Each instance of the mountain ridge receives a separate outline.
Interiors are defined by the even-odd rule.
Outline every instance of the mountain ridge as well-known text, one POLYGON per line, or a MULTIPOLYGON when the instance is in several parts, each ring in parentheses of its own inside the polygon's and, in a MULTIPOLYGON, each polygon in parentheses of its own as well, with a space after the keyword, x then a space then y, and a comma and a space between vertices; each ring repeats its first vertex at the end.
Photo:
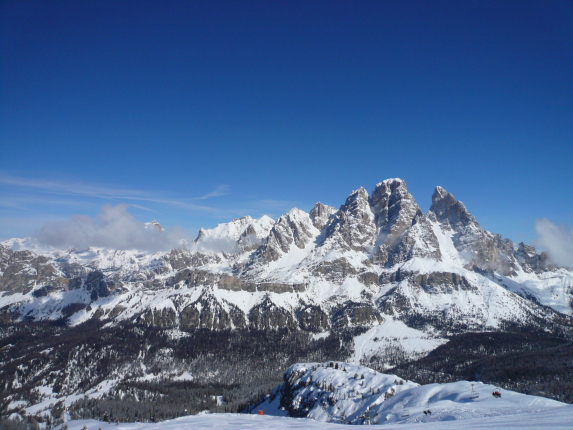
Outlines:
MULTIPOLYGON (((191 246, 166 252, 148 252, 94 248, 86 250, 54 250, 46 252, 15 248, 33 248, 24 240, 11 240, 0 243, 0 308, 5 318, 51 319, 66 318, 76 323, 92 317, 129 319, 137 316, 123 308, 122 302, 139 295, 139 316, 157 309, 172 309, 171 326, 179 327, 183 303, 193 304, 201 294, 217 298, 217 308, 228 309, 224 301, 243 310, 247 323, 249 310, 258 303, 271 302, 294 317, 305 303, 317 305, 333 319, 332 311, 346 302, 368 304, 372 314, 379 315, 381 311, 405 321, 422 320, 429 330, 442 329, 433 323, 440 318, 461 318, 475 329, 497 328, 502 323, 555 318, 573 313, 573 272, 547 264, 547 257, 526 244, 515 245, 509 240, 484 230, 462 202, 438 185, 434 191, 430 210, 424 215, 402 179, 394 178, 377 183, 371 196, 364 187, 353 191, 338 210, 318 202, 309 213, 295 208, 275 220, 265 216, 257 220, 247 216, 219 225, 213 229, 201 229, 191 246), (163 296, 153 298, 153 306, 144 299, 150 294, 163 296), (69 315, 74 306, 82 309, 69 315), (556 317, 549 308, 559 311, 556 317)), ((161 226, 155 221, 147 224, 160 231, 161 226)))

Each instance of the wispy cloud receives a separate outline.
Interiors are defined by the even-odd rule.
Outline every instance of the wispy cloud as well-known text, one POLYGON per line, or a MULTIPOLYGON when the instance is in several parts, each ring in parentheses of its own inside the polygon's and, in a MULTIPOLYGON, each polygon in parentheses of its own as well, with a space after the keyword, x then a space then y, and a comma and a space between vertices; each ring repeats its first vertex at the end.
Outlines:
MULTIPOLYGON (((173 206, 193 211, 212 212, 217 212, 218 209, 208 206, 195 204, 181 199, 164 198, 144 191, 99 184, 94 185, 73 181, 58 181, 50 180, 25 178, 6 175, 0 175, 0 184, 43 191, 48 193, 82 197, 106 199, 111 199, 119 201, 130 201, 151 202, 173 206)), ((226 194, 229 186, 223 185, 208 193, 201 197, 189 200, 200 200, 222 195, 226 194)), ((152 209, 141 207, 150 211, 152 209)))
POLYGON ((573 268, 573 228, 562 225, 558 225, 545 218, 535 221, 535 229, 538 236, 534 242, 536 246, 540 247, 547 252, 551 260, 556 264, 573 268))
POLYGON ((196 198, 196 200, 202 200, 225 195, 229 194, 230 189, 229 185, 220 185, 216 187, 216 189, 208 193, 201 197, 196 198))

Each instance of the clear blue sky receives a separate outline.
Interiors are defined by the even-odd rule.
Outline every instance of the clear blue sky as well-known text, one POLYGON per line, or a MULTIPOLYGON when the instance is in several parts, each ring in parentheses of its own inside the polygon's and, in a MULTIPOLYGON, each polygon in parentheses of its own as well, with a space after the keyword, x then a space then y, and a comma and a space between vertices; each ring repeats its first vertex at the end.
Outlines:
POLYGON ((276 217, 295 206, 308 211, 317 200, 338 207, 352 190, 364 185, 370 192, 378 181, 391 177, 402 177, 424 211, 428 210, 433 189, 439 184, 463 201, 484 227, 517 241, 534 239, 534 221, 545 216, 557 224, 573 225, 573 1, 406 1, 34 1, 16 0, 0 2, 0 238, 29 235, 45 222, 79 214, 95 217, 104 204, 127 203, 137 220, 157 219, 166 226, 179 225, 192 232, 243 215, 276 217))

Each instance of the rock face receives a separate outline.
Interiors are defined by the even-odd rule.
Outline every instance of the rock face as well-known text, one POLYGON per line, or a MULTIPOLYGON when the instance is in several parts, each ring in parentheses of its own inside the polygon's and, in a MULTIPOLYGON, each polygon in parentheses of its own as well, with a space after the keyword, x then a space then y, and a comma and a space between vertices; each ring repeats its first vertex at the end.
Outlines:
POLYGON ((472 216, 463 203, 455 199, 453 195, 449 193, 442 187, 437 186, 432 196, 432 204, 429 210, 434 213, 438 221, 449 226, 458 232, 463 230, 471 226, 474 228, 479 229, 479 225, 474 217, 472 216))
POLYGON ((338 246, 344 249, 351 249, 357 251, 363 251, 372 245, 376 229, 374 218, 369 202, 369 197, 367 192, 363 187, 351 193, 344 204, 331 218, 326 228, 326 238, 325 242, 329 242, 338 246))
POLYGON ((340 331, 347 329, 358 329, 359 332, 365 331, 374 325, 383 322, 383 319, 380 314, 379 311, 368 303, 358 303, 349 301, 334 308, 332 314, 332 326, 336 328, 340 331))
POLYGON ((60 279, 60 274, 51 263, 50 259, 44 256, 39 256, 30 251, 25 250, 21 251, 14 251, 7 247, 0 244, 0 291, 9 294, 19 293, 26 294, 30 293, 36 286, 41 286, 51 285, 53 289, 67 284, 66 280, 60 279))
POLYGON ((391 243, 395 241, 407 231, 414 223, 417 217, 423 214, 413 197, 408 191, 405 182, 400 179, 389 179, 376 185, 372 195, 372 210, 375 215, 375 222, 379 229, 380 241, 384 243, 391 243))
POLYGON ((481 270, 492 271, 497 271, 505 275, 515 274, 517 268, 513 248, 513 243, 508 239, 504 239, 499 235, 495 235, 482 229, 476 219, 471 215, 462 202, 456 200, 454 196, 446 191, 441 187, 436 187, 433 195, 430 211, 435 214, 437 220, 442 224, 444 229, 452 228, 455 233, 453 237, 453 242, 455 246, 466 259, 468 265, 472 265, 481 270))
POLYGON ((313 225, 312 221, 308 213, 295 208, 279 218, 272 228, 265 244, 256 252, 257 258, 266 263, 278 260, 282 255, 287 254, 293 245, 300 249, 304 249, 318 234, 317 230, 313 225))
POLYGON ((325 205, 319 202, 315 204, 315 205, 309 214, 315 228, 322 230, 327 224, 331 216, 336 213, 336 209, 330 206, 325 205))
POLYGON ((513 325, 567 332, 572 324, 566 315, 573 314, 573 272, 547 264, 547 256, 524 244, 514 247, 511 241, 484 230, 463 204, 440 186, 435 189, 430 210, 424 215, 402 179, 388 179, 377 184, 370 196, 364 187, 353 191, 338 210, 318 202, 309 213, 295 208, 277 219, 242 217, 208 230, 202 229, 191 246, 160 253, 102 249, 33 251, 24 247, 25 241, 14 239, 0 244, 0 320, 63 320, 74 325, 90 318, 105 320, 110 323, 125 321, 181 330, 231 330, 236 329, 275 330, 285 328, 319 334, 330 332, 352 336, 385 323, 387 316, 426 332, 447 334, 465 330, 499 330, 513 325))

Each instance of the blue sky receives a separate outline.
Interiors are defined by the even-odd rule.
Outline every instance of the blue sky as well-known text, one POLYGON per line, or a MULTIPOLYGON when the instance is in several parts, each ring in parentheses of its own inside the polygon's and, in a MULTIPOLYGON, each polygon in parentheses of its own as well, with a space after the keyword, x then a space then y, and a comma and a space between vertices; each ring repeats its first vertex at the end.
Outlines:
POLYGON ((17 1, 1 1, 0 7, 0 239, 32 234, 45 223, 78 215, 96 216, 104 205, 128 204, 130 213, 141 222, 156 219, 166 226, 179 225, 191 233, 243 215, 277 217, 295 206, 308 211, 317 200, 338 207, 352 190, 364 185, 370 192, 377 182, 392 177, 402 177, 424 211, 428 210, 434 186, 441 185, 465 203, 484 228, 518 241, 533 241, 535 220, 545 217, 557 224, 573 225, 573 3, 569 1, 162 1, 17 1))

